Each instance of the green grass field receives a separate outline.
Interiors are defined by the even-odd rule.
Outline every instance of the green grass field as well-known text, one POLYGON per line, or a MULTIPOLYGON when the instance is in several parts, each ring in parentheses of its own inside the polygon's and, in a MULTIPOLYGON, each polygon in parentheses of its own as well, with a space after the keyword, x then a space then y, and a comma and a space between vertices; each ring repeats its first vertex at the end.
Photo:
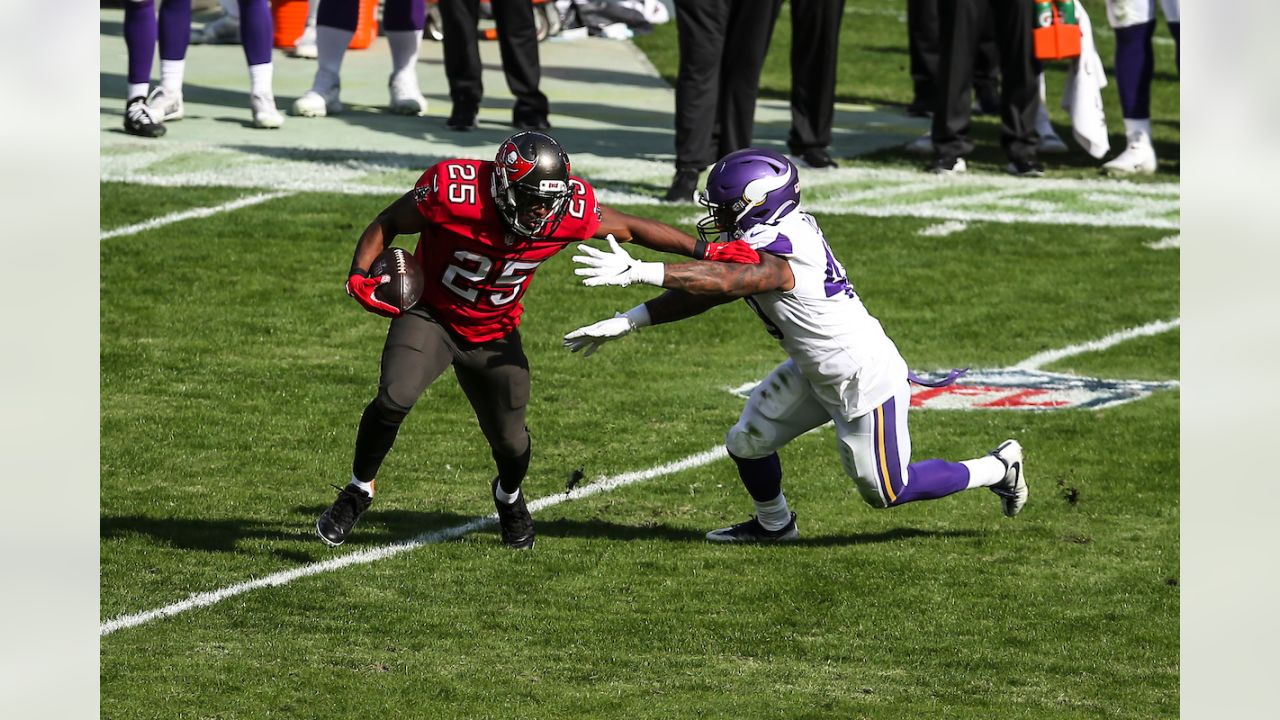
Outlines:
MULTIPOLYGON (((492 460, 464 397, 449 373, 428 390, 405 424, 379 478, 377 501, 345 546, 330 550, 314 536, 314 521, 348 477, 356 424, 375 388, 386 321, 363 312, 341 289, 356 235, 391 196, 303 191, 230 211, 101 240, 101 713, 104 718, 828 718, 1171 718, 1179 713, 1179 390, 1168 389, 1107 409, 912 411, 913 458, 970 459, 1012 436, 1025 446, 1031 501, 1016 520, 1002 517, 997 498, 982 490, 880 512, 865 505, 840 467, 830 427, 802 436, 782 451, 787 497, 799 517, 801 542, 782 547, 722 547, 704 543, 704 532, 749 517, 753 508, 729 460, 722 459, 538 510, 536 550, 507 552, 492 526, 465 533, 454 529, 491 512, 492 460), (115 629, 118 621, 290 571, 316 574, 115 629), (318 570, 434 532, 462 535, 371 562, 318 570)), ((1051 181, 1031 193, 999 182, 994 122, 979 118, 976 173, 954 184, 894 171, 920 162, 895 150, 851 158, 837 174, 802 176, 827 237, 860 294, 915 370, 1007 368, 1034 356, 1180 316, 1179 249, 1158 249, 1176 235, 1179 107, 1172 45, 1159 44, 1152 112, 1162 171, 1141 186, 1095 182, 1096 164, 1081 153, 1049 162, 1051 181)), ((583 289, 566 252, 543 265, 528 294, 522 332, 535 383, 528 418, 535 450, 525 489, 531 500, 563 495, 570 472, 582 468, 585 485, 683 460, 720 446, 743 403, 727 390, 760 379, 785 357, 749 310, 736 302, 684 323, 647 329, 583 359, 560 346, 563 334, 656 295, 651 287, 583 289)), ((902 1, 849 0, 840 78, 840 100, 894 106, 910 101, 902 1)), ((102 232, 279 188, 167 186, 104 181, 100 196, 102 232)), ((1175 329, 1047 363, 1045 371, 1116 380, 1178 380, 1180 331, 1175 329)), ((153 182, 181 179, 231 156, 211 143, 147 167, 153 182)), ((785 6, 764 75, 764 94, 785 97, 790 30, 785 6)), ((620 170, 597 185, 637 203, 662 189, 628 185, 652 170, 619 156, 620 170)), ((664 76, 675 78, 675 26, 636 40, 664 76)), ((133 145, 105 132, 113 151, 173 152, 198 116, 155 145, 133 145)), ((621 207, 691 229, 692 205, 621 207)), ((316 172, 365 167, 360 152, 333 150, 316 172)), ((389 186, 418 172, 389 160, 368 176, 389 186)), ((1114 86, 1104 90, 1115 148, 1122 140, 1114 86)), ((227 148, 251 142, 238 124, 227 123, 227 148)), ((1101 27, 1094 33, 1110 71, 1112 35, 1101 27)), ((436 149, 407 137, 403 157, 436 149)))

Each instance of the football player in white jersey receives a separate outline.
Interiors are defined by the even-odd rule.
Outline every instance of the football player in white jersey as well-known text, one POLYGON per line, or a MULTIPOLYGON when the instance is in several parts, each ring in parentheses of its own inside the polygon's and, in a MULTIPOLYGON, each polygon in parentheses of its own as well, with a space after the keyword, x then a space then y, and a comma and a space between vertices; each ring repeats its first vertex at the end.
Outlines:
POLYGON ((726 446, 755 505, 756 515, 745 522, 708 533, 707 540, 727 542, 789 541, 798 537, 796 521, 781 490, 782 470, 777 450, 800 434, 831 421, 835 426, 837 451, 844 470, 869 506, 885 509, 913 501, 938 498, 966 489, 988 487, 1000 497, 1006 516, 1018 515, 1027 499, 1022 447, 1009 439, 983 457, 957 462, 934 459, 912 462, 907 417, 911 398, 908 366, 877 320, 867 312, 830 249, 815 219, 801 209, 797 170, 787 158, 773 151, 749 148, 726 155, 712 168, 702 200, 709 213, 697 226, 703 239, 740 239, 759 252, 759 263, 692 262, 673 264, 636 261, 610 237, 608 252, 582 245, 577 272, 588 286, 648 283, 669 291, 627 312, 566 334, 565 345, 588 356, 602 345, 640 328, 687 318, 741 296, 789 355, 751 394, 737 423, 727 433, 726 446))
MULTIPOLYGON (((1153 38, 1156 27, 1156 0, 1106 0, 1107 17, 1116 37, 1114 73, 1124 120, 1127 142, 1125 151, 1102 166, 1108 174, 1151 174, 1157 170, 1157 159, 1152 139, 1150 112, 1150 94, 1154 70, 1153 38)), ((1159 0, 1175 45, 1175 63, 1180 66, 1180 0, 1159 0)))

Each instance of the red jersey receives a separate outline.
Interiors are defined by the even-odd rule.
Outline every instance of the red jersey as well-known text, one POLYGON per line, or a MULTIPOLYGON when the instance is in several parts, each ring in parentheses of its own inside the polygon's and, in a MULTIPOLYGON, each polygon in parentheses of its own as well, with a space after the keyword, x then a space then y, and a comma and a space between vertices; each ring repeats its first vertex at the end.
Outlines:
POLYGON ((424 270, 425 288, 420 301, 436 319, 462 338, 477 343, 501 338, 518 326, 523 309, 521 301, 538 266, 572 242, 591 238, 602 221, 592 186, 573 176, 568 181, 572 193, 565 216, 550 238, 531 239, 510 232, 501 218, 492 194, 494 162, 460 159, 443 161, 423 172, 414 189, 418 209, 429 223, 421 234, 415 253, 424 270))

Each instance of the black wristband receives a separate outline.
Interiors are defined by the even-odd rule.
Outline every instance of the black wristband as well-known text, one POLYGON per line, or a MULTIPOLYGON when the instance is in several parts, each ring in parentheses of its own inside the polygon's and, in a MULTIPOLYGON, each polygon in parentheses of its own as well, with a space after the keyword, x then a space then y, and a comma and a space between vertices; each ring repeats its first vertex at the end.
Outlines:
POLYGON ((353 264, 349 272, 348 278, 352 275, 359 275, 366 278, 369 276, 369 272, 367 269, 361 268, 353 264))
POLYGON ((708 243, 705 241, 700 239, 695 241, 693 249, 693 257, 700 260, 705 259, 706 250, 708 243))

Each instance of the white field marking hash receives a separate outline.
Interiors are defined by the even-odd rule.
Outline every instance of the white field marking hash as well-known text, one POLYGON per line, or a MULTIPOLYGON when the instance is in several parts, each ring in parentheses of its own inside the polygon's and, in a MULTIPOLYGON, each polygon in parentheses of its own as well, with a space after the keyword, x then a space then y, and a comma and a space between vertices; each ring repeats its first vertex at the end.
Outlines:
MULTIPOLYGON (((352 553, 207 592, 193 594, 185 600, 152 610, 118 617, 100 624, 100 638, 123 628, 133 627, 189 610, 208 606, 254 589, 284 585, 294 580, 354 565, 370 563, 427 545, 452 540, 496 524, 496 513, 474 518, 465 523, 421 534, 411 539, 352 553)), ((568 501, 574 501, 621 487, 708 464, 728 456, 723 445, 663 465, 604 478, 596 482, 576 488, 569 492, 542 497, 527 504, 531 513, 568 501)))
POLYGON ((139 223, 116 228, 101 233, 99 241, 129 235, 186 220, 206 217, 235 210, 292 194, 291 192, 274 192, 243 197, 220 205, 181 211, 158 217, 139 223))
POLYGON ((928 237, 944 237, 967 229, 968 223, 957 221, 948 221, 926 227, 917 232, 918 235, 928 237))
POLYGON ((1158 241, 1150 242, 1145 245, 1149 248, 1155 250, 1176 249, 1180 249, 1180 235, 1173 235, 1162 239, 1158 241))
POLYGON ((1014 369, 1038 370, 1054 362, 1083 353, 1100 351, 1135 338, 1160 334, 1180 326, 1180 317, 1166 321, 1159 321, 1133 328, 1126 329, 1093 341, 1036 354, 1014 365, 1014 369))

